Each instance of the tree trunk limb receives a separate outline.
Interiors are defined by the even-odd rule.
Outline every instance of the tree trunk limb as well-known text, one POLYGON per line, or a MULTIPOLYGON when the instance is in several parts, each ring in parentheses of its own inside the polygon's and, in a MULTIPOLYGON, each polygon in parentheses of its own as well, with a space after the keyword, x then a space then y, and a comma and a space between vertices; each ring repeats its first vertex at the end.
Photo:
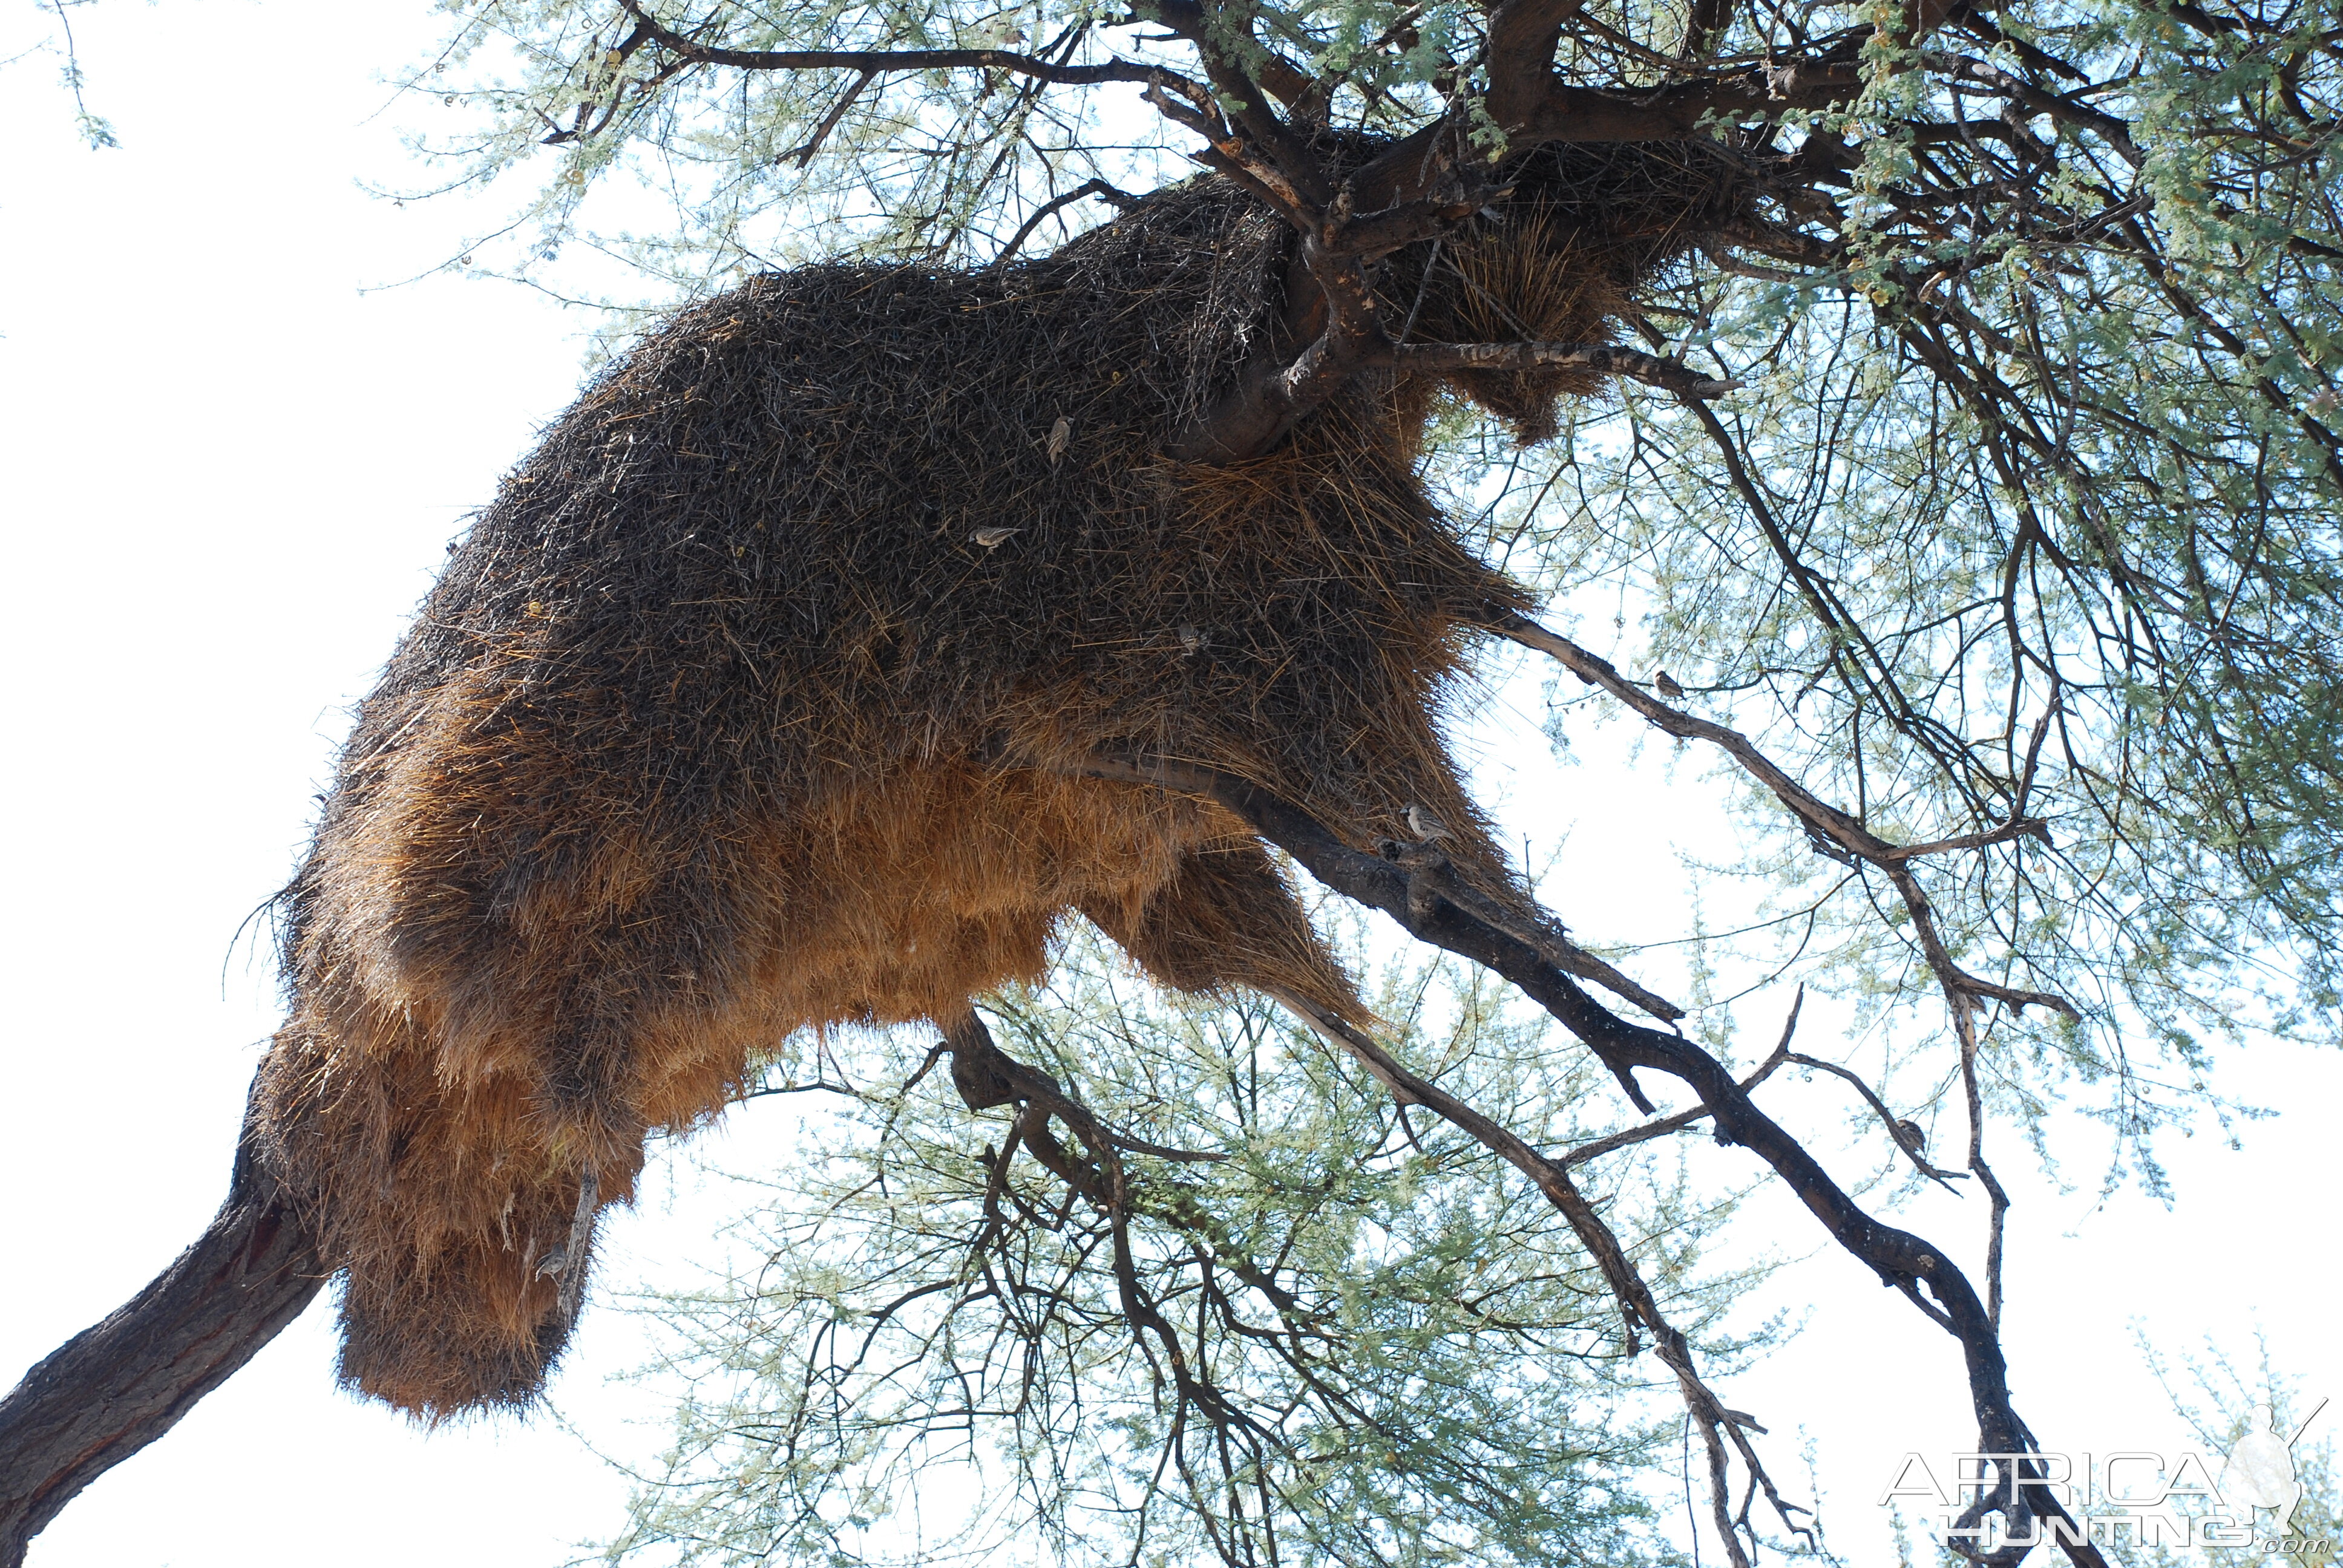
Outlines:
MULTIPOLYGON (((1558 1020, 1628 1086, 1635 1070, 1661 1071, 1690 1088, 1711 1115, 1718 1142, 1745 1147, 1771 1167, 1839 1245, 1927 1310, 1923 1287, 1936 1298, 1930 1315, 1957 1339, 1963 1352, 1981 1453, 2029 1455, 2038 1449, 2012 1405, 1997 1326, 1967 1277, 1940 1249, 1863 1211, 1797 1140, 1763 1111, 1718 1060, 1690 1040, 1632 1024, 1612 1013, 1530 945, 1437 893, 1419 902, 1405 869, 1352 847, 1309 813, 1245 779, 1188 763, 1096 757, 1082 772, 1205 797, 1226 808, 1334 891, 1388 915, 1413 937, 1492 969, 1558 1020)), ((1962 1527, 1975 1526, 1986 1512, 2001 1512, 2019 1543, 1992 1553, 1963 1552, 1986 1568, 2011 1568, 2029 1553, 2040 1518, 2072 1521, 2034 1462, 2003 1460, 1997 1482, 1962 1516, 1962 1527)), ((2077 1568, 2109 1568, 2097 1546, 2080 1540, 2059 1543, 2077 1568)))
POLYGON ((136 1297, 36 1364, 0 1404, 0 1568, 21 1568, 30 1540, 89 1483, 159 1437, 301 1313, 327 1277, 314 1243, 260 1162, 248 1109, 226 1200, 205 1233, 136 1297))

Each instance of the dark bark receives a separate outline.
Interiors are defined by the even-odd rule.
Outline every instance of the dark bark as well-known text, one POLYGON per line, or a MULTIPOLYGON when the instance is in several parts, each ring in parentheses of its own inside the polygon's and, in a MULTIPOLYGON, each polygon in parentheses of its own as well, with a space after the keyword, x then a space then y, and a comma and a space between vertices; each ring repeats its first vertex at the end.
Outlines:
POLYGON ((1677 360, 1607 344, 1515 342, 1391 346, 1370 362, 1390 364, 1404 371, 1436 373, 1463 369, 1524 371, 1546 367, 1578 367, 1626 377, 1693 398, 1714 397, 1738 389, 1744 383, 1704 377, 1677 360))
MULTIPOLYGON (((1883 1284, 1898 1289, 1958 1341, 1964 1355, 1981 1452, 2008 1455, 2036 1452, 2036 1444, 2012 1406, 1996 1322, 1968 1279, 1940 1249, 1863 1211, 1794 1136, 1771 1119, 1716 1058, 1687 1038, 1633 1024, 1612 1013, 1530 944, 1477 915, 1472 897, 1453 898, 1438 867, 1404 865, 1353 848, 1306 811, 1240 778, 1182 763, 1099 758, 1086 772, 1207 797, 1241 819, 1332 890, 1389 916, 1417 939, 1481 964, 1498 974, 1559 1020, 1619 1078, 1641 1110, 1653 1110, 1634 1081, 1636 1071, 1656 1071, 1676 1079, 1697 1095, 1720 1143, 1748 1148, 1780 1177, 1840 1246, 1876 1272, 1883 1284)), ((1968 1511, 1964 1526, 1989 1509, 2004 1512, 2011 1533, 2024 1540, 2043 1518, 2068 1521, 2066 1512, 2030 1463, 2020 1475, 2005 1463, 1998 1486, 1968 1511)), ((2096 1545, 2061 1542, 2076 1568, 2108 1568, 2096 1545)), ((2021 1561, 2030 1547, 2014 1546, 1974 1560, 2003 1568, 2021 1561)))
POLYGON ((261 1163, 247 1111, 226 1201, 204 1235, 133 1300, 35 1365, 0 1404, 0 1568, 20 1568, 31 1539, 92 1481, 164 1434, 203 1397, 231 1375, 305 1310, 327 1277, 313 1242, 261 1163))

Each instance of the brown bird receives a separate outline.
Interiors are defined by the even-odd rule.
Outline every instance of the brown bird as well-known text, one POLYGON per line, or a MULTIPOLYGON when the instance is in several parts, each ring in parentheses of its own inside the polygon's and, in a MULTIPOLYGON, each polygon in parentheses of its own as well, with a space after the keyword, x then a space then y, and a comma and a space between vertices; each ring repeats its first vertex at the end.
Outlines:
POLYGON ((1924 1154, 1926 1144, 1926 1131, 1917 1122, 1910 1120, 1900 1120, 1896 1124, 1896 1141, 1908 1151, 1916 1157, 1924 1154))
POLYGON ((1453 839, 1457 836, 1443 824, 1438 817, 1419 804, 1410 803, 1403 809, 1409 829, 1418 840, 1426 842, 1444 839, 1453 839))
POLYGON ((976 544, 988 550, 996 548, 1012 535, 1022 530, 1015 527, 987 527, 975 531, 971 537, 976 544))
POLYGON ((1182 625, 1178 629, 1178 637, 1183 650, 1183 656, 1192 657, 1203 648, 1206 640, 1205 634, 1198 628, 1192 625, 1182 625))
POLYGON ((1072 427, 1069 418, 1061 415, 1057 417, 1047 437, 1046 452, 1053 467, 1059 462, 1070 444, 1072 427))
POLYGON ((1680 699, 1684 696, 1684 689, 1666 670, 1663 669, 1656 674, 1654 684, 1661 695, 1671 699, 1680 699))

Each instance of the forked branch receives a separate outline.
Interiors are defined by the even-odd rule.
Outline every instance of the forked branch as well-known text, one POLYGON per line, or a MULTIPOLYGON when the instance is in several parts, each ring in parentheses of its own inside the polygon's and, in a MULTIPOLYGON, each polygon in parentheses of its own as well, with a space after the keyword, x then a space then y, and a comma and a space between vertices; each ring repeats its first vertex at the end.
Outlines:
POLYGON ((1700 1376, 1688 1341, 1668 1321, 1616 1234, 1566 1173, 1569 1159, 1552 1161, 1497 1121, 1406 1068, 1372 1037, 1297 994, 1274 990, 1270 994, 1354 1060, 1390 1091, 1397 1103, 1423 1105, 1523 1172, 1564 1217, 1597 1264, 1630 1325, 1652 1334, 1654 1352, 1673 1373, 1687 1412, 1701 1432, 1709 1463, 1713 1522, 1735 1568, 1751 1568, 1731 1504, 1730 1471, 1724 1446, 1729 1438, 1755 1484, 1762 1487, 1787 1530, 1808 1533, 1792 1515, 1807 1512, 1784 1499, 1747 1439, 1746 1431, 1765 1432, 1753 1417, 1726 1408, 1700 1376))
POLYGON ((1664 733, 1715 744, 1788 808, 1820 846, 1883 871, 1906 905, 1926 960, 1948 998, 1992 999, 2018 1010, 2036 1005, 2074 1020, 2080 1014, 2064 997, 1991 982, 1962 970, 1954 960, 1936 924, 1933 909, 1908 864, 1918 856, 2030 836, 2047 838, 2046 824, 2020 817, 1984 833, 1916 846, 1896 846, 1871 832, 1860 819, 1821 800, 1737 730, 1671 707, 1626 678, 1606 660, 1518 612, 1493 611, 1490 629, 1551 656, 1587 684, 1599 686, 1664 733))
MULTIPOLYGON (((1685 1084, 1712 1115, 1719 1142, 1747 1147, 1775 1172, 1842 1248, 1876 1272, 1883 1284, 1936 1299, 1932 1314, 1962 1345, 1981 1452, 2026 1455, 2039 1450, 2012 1405, 1996 1323, 1966 1276, 1938 1247, 1865 1213, 1797 1140, 1766 1114, 1717 1059, 1691 1040, 1626 1022, 1594 1000, 1577 982, 1523 941, 1436 892, 1429 899, 1402 868, 1351 846, 1305 810, 1241 778, 1192 765, 1150 759, 1097 758, 1081 770, 1091 777, 1140 782, 1209 799, 1237 816, 1335 892, 1388 915, 1413 937, 1492 969, 1554 1017, 1624 1080, 1640 1070, 1659 1071, 1685 1084)), ((2017 1541, 2032 1542, 2036 1520, 2071 1518, 2033 1463, 2019 1462, 2003 1466, 2000 1483, 1972 1505, 1973 1517, 1998 1511, 2017 1541)), ((2077 1568, 2108 1568, 2103 1554, 2086 1540, 2061 1542, 2077 1568)), ((1977 1554, 1976 1561, 2002 1568, 2021 1559, 2030 1546, 1977 1554)), ((1416 1086, 1395 1074, 1387 1082, 1412 1094, 1416 1086)))

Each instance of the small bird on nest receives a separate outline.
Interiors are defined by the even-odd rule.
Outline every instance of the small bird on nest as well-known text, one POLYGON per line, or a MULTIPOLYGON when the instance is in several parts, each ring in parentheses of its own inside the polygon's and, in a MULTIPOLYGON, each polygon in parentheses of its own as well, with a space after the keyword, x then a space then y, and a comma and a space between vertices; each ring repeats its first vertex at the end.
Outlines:
POLYGON ((1656 673, 1654 685, 1662 696, 1672 699, 1682 699, 1685 694, 1684 689, 1666 670, 1663 669, 1656 673))
POLYGON ((987 527, 975 531, 971 537, 976 544, 988 550, 996 548, 1012 535, 1022 530, 1015 527, 987 527))
POLYGON ((1202 650, 1206 641, 1205 634, 1197 627, 1191 625, 1182 625, 1178 629, 1178 638, 1186 657, 1192 657, 1202 650))
POLYGON ((535 1270, 535 1275, 540 1278, 557 1275, 561 1271, 567 1261, 567 1246, 557 1242, 538 1261, 535 1270))
POLYGON ((1427 842, 1442 839, 1453 839, 1456 836, 1440 819, 1427 809, 1417 803, 1408 803, 1403 810, 1409 830, 1419 841, 1427 842))
POLYGON ((1072 427, 1070 418, 1061 415, 1056 418, 1047 438, 1046 451, 1052 467, 1056 466, 1070 445, 1072 427))

